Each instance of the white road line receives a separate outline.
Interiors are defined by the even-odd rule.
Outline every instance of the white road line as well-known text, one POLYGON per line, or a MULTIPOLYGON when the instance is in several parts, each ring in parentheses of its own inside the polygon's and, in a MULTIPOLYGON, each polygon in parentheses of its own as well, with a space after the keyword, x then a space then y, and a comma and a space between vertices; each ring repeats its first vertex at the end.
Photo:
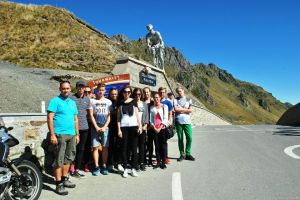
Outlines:
POLYGON ((180 172, 174 172, 172 176, 172 200, 183 200, 182 190, 181 183, 181 176, 180 172))
POLYGON ((251 129, 244 126, 239 126, 242 128, 246 130, 251 130, 251 129))
POLYGON ((293 150, 296 148, 299 148, 300 146, 300 145, 293 145, 295 146, 290 146, 284 149, 284 152, 289 156, 295 159, 300 159, 300 156, 299 156, 294 153, 293 154, 293 150))

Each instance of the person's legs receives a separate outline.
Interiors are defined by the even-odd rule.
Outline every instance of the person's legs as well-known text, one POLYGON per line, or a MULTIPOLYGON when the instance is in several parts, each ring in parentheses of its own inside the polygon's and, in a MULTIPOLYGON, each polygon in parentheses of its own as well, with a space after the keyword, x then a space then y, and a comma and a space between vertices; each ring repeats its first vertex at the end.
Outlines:
POLYGON ((108 166, 113 166, 115 163, 115 157, 114 159, 115 153, 115 149, 116 149, 115 145, 116 141, 115 136, 115 132, 116 130, 112 128, 109 128, 109 140, 108 155, 107 162, 108 166))
POLYGON ((62 175, 62 180, 65 187, 71 188, 75 188, 76 186, 75 184, 70 181, 69 182, 68 174, 70 163, 74 160, 76 153, 76 139, 75 135, 67 135, 63 136, 66 138, 66 148, 64 158, 64 163, 62 175))
POLYGON ((149 131, 148 129, 148 134, 147 132, 148 136, 147 146, 149 153, 148 164, 152 165, 153 149, 154 147, 153 146, 155 133, 154 132, 151 128, 149 131))
POLYGON ((155 151, 157 163, 154 167, 155 167, 155 168, 160 166, 161 159, 161 155, 160 150, 161 152, 160 147, 160 143, 159 136, 158 134, 160 133, 155 133, 154 131, 155 136, 154 134, 154 137, 155 151))
POLYGON ((178 138, 178 145, 180 153, 180 156, 184 156, 184 148, 183 133, 183 128, 181 124, 177 124, 176 127, 178 138))
POLYGON ((162 164, 162 168, 165 169, 166 167, 165 163, 167 156, 167 140, 166 133, 165 129, 162 129, 160 133, 161 150, 162 164))
POLYGON ((192 128, 191 124, 185 124, 184 126, 184 130, 186 138, 186 158, 184 159, 188 160, 193 161, 196 159, 191 155, 192 139, 192 128))
POLYGON ((75 164, 75 171, 79 171, 82 167, 83 157, 85 150, 86 143, 88 135, 88 130, 80 130, 79 133, 80 138, 79 142, 76 147, 76 151, 75 164))
POLYGON ((127 153, 128 137, 128 127, 123 127, 121 128, 122 134, 121 146, 121 150, 123 165, 124 169, 128 168, 127 167, 127 153))
POLYGON ((94 127, 92 127, 91 137, 92 147, 92 155, 94 164, 94 168, 92 174, 95 176, 99 175, 100 170, 99 169, 99 155, 98 150, 100 145, 99 136, 100 136, 96 131, 94 127))
POLYGON ((103 165, 101 172, 103 175, 107 175, 108 174, 107 165, 108 152, 109 144, 109 131, 107 127, 106 131, 100 134, 101 136, 102 150, 102 167, 103 165))
POLYGON ((137 155, 138 137, 138 132, 137 134, 138 127, 130 127, 129 136, 129 140, 128 140, 132 155, 132 168, 136 169, 137 167, 137 162, 138 164, 137 160, 138 156, 137 155))
POLYGON ((139 151, 138 158, 138 164, 142 166, 140 167, 143 168, 144 162, 145 158, 144 160, 145 148, 145 134, 146 134, 144 131, 143 133, 138 135, 138 147, 139 151))

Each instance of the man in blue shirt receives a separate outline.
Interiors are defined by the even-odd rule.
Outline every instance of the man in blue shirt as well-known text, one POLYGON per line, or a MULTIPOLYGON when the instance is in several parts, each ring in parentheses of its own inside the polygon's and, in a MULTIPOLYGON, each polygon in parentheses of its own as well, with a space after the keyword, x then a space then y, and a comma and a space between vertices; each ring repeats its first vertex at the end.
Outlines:
POLYGON ((49 103, 47 111, 48 111, 47 118, 48 126, 50 134, 50 140, 51 144, 56 145, 56 149, 55 160, 53 164, 54 170, 55 168, 54 174, 56 182, 56 192, 61 195, 67 195, 68 193, 64 187, 73 188, 77 185, 68 180, 68 175, 69 167, 75 157, 76 149, 76 145, 79 141, 78 119, 77 116, 78 113, 76 103, 71 99, 69 97, 71 93, 71 87, 69 81, 62 81, 60 84, 60 95, 52 99, 49 103))

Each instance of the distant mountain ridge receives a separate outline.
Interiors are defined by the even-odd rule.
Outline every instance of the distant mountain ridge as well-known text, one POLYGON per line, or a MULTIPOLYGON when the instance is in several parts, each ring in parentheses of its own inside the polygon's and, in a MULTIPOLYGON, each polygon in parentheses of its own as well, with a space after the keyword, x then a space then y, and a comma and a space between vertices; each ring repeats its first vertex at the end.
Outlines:
MULTIPOLYGON (((0 59, 24 66, 55 69, 69 69, 81 71, 96 72, 110 72, 114 66, 116 58, 123 56, 131 56, 151 63, 151 54, 147 51, 145 39, 141 38, 137 40, 130 40, 125 36, 121 34, 111 37, 109 37, 94 28, 64 9, 61 9, 49 6, 39 6, 27 5, 5 2, 0 2, 0 59)), ((234 124, 254 124, 275 123, 283 113, 290 105, 281 102, 260 87, 234 78, 231 74, 212 63, 207 64, 199 63, 192 66, 189 62, 179 50, 174 47, 165 47, 165 62, 167 75, 187 88, 197 97, 202 101, 206 107, 234 124)))

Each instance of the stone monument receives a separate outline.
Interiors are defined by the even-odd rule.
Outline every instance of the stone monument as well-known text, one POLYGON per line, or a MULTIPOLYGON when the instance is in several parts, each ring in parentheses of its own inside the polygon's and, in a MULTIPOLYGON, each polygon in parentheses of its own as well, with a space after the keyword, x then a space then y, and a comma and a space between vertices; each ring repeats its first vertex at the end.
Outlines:
POLYGON ((153 25, 151 24, 150 24, 146 26, 149 32, 146 36, 146 38, 148 49, 152 54, 153 58, 153 62, 154 66, 164 70, 164 43, 162 39, 161 34, 153 29, 153 25))

